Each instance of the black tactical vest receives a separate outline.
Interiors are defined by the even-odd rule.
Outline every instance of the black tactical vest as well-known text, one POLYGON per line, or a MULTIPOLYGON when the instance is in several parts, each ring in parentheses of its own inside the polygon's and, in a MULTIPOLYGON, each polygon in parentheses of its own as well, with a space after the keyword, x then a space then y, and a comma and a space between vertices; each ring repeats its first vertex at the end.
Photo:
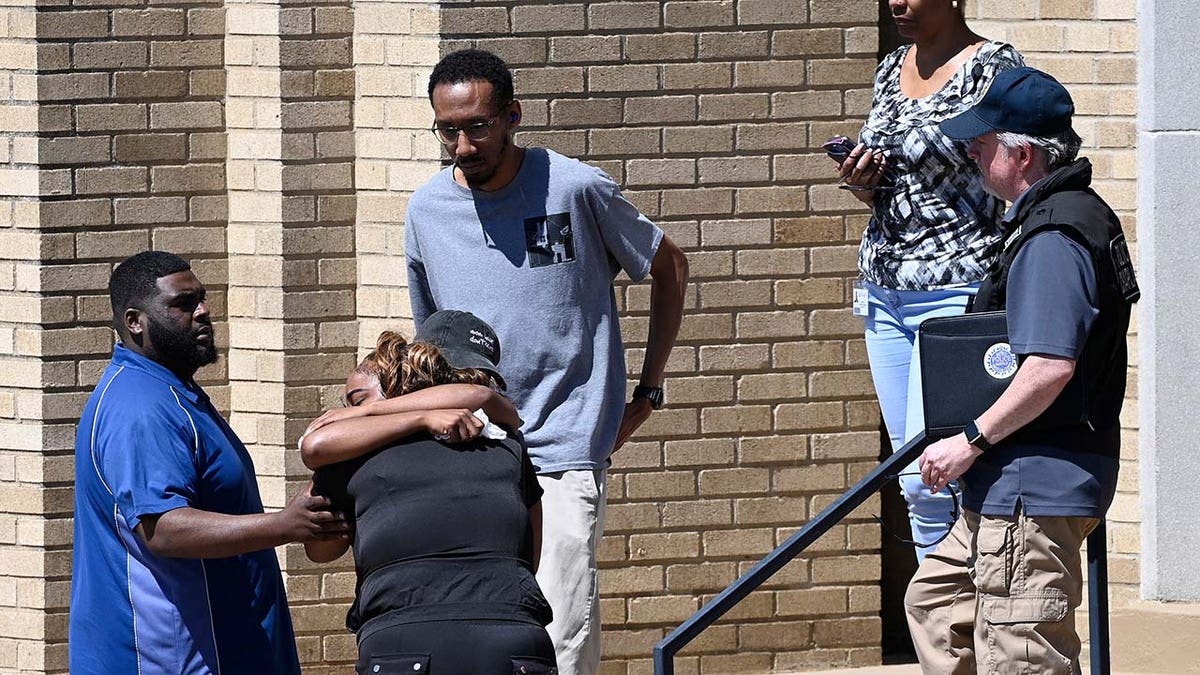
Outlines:
MULTIPOLYGON (((1086 398, 1087 423, 1067 427, 1055 422, 1054 407, 1008 439, 1015 443, 1042 444, 1074 450, 1115 456, 1119 455, 1119 416, 1125 394, 1128 356, 1126 338, 1132 305, 1140 295, 1124 235, 1116 215, 1090 187, 1091 164, 1082 158, 1051 174, 1033 188, 1034 192, 1024 198, 1014 220, 1020 226, 1010 234, 999 259, 983 282, 971 310, 976 312, 1006 309, 1006 285, 1009 271, 1021 247, 1034 235, 1048 231, 1060 232, 1078 243, 1089 252, 1095 272, 1099 298, 1099 311, 1077 362, 1073 380, 1082 379, 1086 398)), ((1078 382, 1073 381, 1064 391, 1070 391, 1078 382)))

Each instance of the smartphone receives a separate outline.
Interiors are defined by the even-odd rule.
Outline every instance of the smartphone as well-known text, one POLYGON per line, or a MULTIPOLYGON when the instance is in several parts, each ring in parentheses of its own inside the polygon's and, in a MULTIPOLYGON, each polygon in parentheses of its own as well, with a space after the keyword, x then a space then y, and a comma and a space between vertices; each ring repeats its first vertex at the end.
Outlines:
POLYGON ((835 136, 823 144, 822 147, 830 158, 841 165, 857 145, 846 136, 835 136))

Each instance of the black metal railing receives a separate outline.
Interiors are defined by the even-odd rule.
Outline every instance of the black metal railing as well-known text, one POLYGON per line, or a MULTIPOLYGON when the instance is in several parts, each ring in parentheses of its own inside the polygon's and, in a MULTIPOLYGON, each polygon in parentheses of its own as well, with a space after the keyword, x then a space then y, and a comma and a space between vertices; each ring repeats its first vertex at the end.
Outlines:
POLYGON ((1111 669, 1109 623, 1108 586, 1106 522, 1102 519, 1087 540, 1089 600, 1090 664, 1091 675, 1110 675, 1111 669))
MULTIPOLYGON (((653 656, 655 675, 674 675, 674 656, 711 625, 875 493, 893 476, 915 461, 934 439, 928 439, 922 434, 893 454, 781 545, 769 554, 656 645, 653 656)), ((1088 539, 1089 598, 1091 642, 1091 675, 1110 675, 1107 588, 1107 552, 1103 520, 1088 539)))

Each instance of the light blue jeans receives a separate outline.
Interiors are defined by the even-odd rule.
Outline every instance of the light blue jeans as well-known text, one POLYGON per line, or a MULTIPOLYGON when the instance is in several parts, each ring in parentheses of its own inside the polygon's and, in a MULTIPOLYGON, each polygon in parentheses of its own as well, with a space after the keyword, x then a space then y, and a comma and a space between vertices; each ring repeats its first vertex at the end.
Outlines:
MULTIPOLYGON (((977 292, 978 284, 926 291, 892 290, 864 281, 868 294, 868 314, 865 318, 865 335, 871 373, 885 423, 894 450, 898 450, 923 429, 917 336, 921 323, 932 318, 963 314, 968 302, 977 292)), ((950 528, 953 509, 952 499, 946 489, 934 495, 921 481, 918 466, 915 462, 904 470, 905 475, 900 478, 901 489, 907 503, 914 541, 933 542, 950 528)), ((931 549, 917 547, 918 562, 931 549)))

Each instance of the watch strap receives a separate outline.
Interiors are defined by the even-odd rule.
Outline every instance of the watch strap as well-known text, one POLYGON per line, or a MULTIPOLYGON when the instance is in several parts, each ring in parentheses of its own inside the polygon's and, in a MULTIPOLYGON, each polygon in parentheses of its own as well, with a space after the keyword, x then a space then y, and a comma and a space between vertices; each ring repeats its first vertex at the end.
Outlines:
POLYGON ((664 403, 664 391, 662 387, 655 387, 643 385, 637 385, 634 389, 632 396, 635 399, 642 398, 648 400, 651 404, 654 410, 660 409, 664 403))

